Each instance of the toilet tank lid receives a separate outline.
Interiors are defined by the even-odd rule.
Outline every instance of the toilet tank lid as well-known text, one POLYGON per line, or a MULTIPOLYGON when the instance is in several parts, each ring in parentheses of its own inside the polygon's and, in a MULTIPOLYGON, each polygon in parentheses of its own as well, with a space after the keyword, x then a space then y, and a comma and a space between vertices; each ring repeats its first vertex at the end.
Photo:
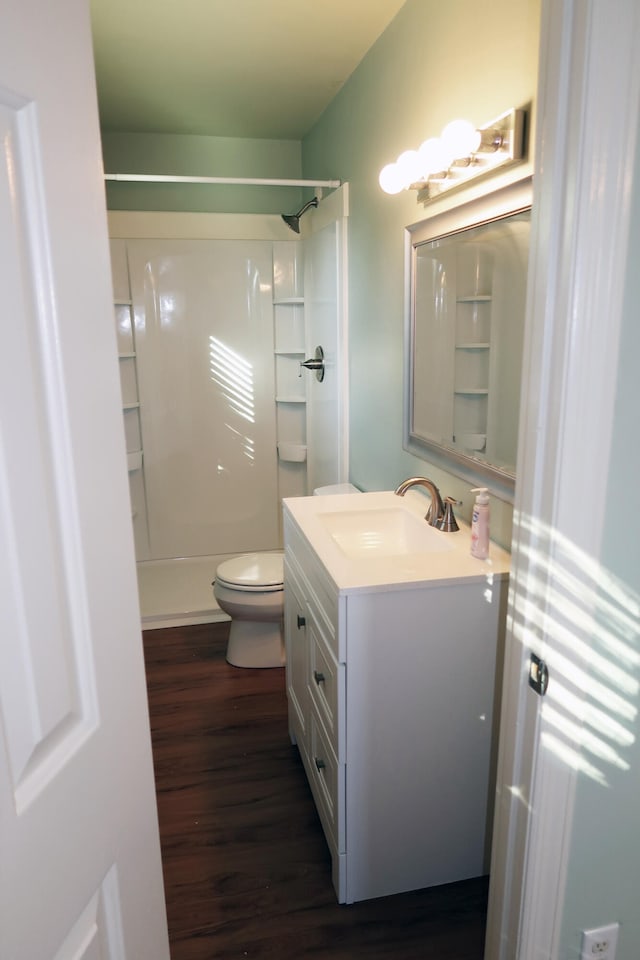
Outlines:
POLYGON ((254 553, 241 556, 222 562, 216 569, 216 578, 227 583, 253 588, 261 586, 277 586, 282 585, 284 580, 283 557, 283 552, 272 552, 268 553, 254 553))
POLYGON ((335 484, 317 487, 313 490, 314 495, 326 495, 351 494, 360 493, 361 491, 351 483, 339 483, 335 484))

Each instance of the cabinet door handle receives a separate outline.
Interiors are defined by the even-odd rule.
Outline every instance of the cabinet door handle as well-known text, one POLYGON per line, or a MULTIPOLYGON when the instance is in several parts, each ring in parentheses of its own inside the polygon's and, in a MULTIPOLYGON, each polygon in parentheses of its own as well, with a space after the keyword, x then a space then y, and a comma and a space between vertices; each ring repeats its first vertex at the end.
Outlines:
POLYGON ((306 625, 306 621, 305 617, 298 614, 297 617, 297 628, 300 629, 306 625))
POLYGON ((318 685, 325 682, 325 677, 323 673, 316 670, 313 670, 313 677, 315 681, 318 685))
POLYGON ((319 771, 325 768, 325 762, 321 759, 315 756, 314 760, 317 770, 319 771))

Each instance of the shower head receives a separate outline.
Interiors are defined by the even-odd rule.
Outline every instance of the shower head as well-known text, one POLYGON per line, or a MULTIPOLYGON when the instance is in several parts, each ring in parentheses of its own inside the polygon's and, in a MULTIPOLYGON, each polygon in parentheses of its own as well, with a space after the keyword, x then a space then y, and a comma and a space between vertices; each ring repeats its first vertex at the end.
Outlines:
POLYGON ((311 207, 317 207, 319 202, 317 197, 314 197, 303 205, 303 206, 295 215, 282 215, 282 218, 287 225, 296 233, 300 233, 300 223, 299 225, 300 217, 311 207))

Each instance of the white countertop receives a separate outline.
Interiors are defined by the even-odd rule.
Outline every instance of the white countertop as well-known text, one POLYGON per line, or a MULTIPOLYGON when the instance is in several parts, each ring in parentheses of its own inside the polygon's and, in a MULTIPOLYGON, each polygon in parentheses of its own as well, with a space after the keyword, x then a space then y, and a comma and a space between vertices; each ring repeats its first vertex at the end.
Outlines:
POLYGON ((328 529, 321 515, 360 510, 387 510, 400 507, 423 520, 429 501, 418 489, 412 489, 403 497, 397 497, 392 491, 343 495, 288 498, 283 501, 285 512, 291 516, 306 539, 311 545, 339 590, 344 591, 437 585, 472 579, 484 579, 490 582, 495 577, 502 578, 508 575, 511 559, 510 554, 492 542, 488 559, 482 560, 470 556, 470 527, 458 520, 460 530, 451 534, 433 530, 435 536, 445 538, 442 550, 409 552, 386 556, 376 555, 354 558, 346 556, 328 529))

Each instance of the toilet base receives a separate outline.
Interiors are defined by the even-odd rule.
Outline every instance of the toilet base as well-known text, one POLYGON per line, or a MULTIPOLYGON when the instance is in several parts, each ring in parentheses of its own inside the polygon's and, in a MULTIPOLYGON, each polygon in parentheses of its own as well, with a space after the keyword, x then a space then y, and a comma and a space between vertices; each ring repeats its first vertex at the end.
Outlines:
POLYGON ((268 622, 242 621, 233 619, 231 625, 226 654, 226 659, 231 665, 244 668, 267 668, 282 667, 285 661, 282 629, 280 621, 268 622))

